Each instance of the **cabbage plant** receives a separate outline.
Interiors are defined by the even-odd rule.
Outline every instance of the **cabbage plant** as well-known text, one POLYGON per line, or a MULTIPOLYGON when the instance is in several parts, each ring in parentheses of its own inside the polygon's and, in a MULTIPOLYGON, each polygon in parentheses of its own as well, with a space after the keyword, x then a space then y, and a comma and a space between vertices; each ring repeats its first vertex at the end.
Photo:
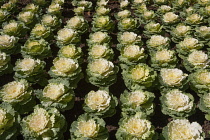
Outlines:
POLYGON ((61 5, 60 5, 57 3, 51 3, 47 9, 47 14, 59 16, 58 17, 62 16, 61 15, 61 9, 62 9, 61 5))
POLYGON ((55 30, 59 27, 60 27, 61 23, 62 23, 61 19, 60 19, 56 16, 54 15, 46 14, 42 16, 41 23, 42 24, 46 26, 52 28, 50 29, 55 30))
POLYGON ((140 46, 136 45, 125 45, 127 46, 123 46, 121 49, 119 59, 121 63, 128 65, 139 64, 137 63, 145 62, 145 61, 147 57, 147 55, 144 48, 140 46))
POLYGON ((25 12, 28 11, 35 13, 37 13, 41 11, 41 10, 38 5, 31 3, 28 4, 21 10, 25 12))
POLYGON ((83 34, 87 32, 89 27, 88 23, 84 18, 83 16, 75 16, 71 18, 67 21, 67 23, 65 27, 68 28, 72 29, 76 31, 80 34, 83 34))
POLYGON ((58 57, 62 57, 74 59, 78 61, 78 63, 82 63, 83 61, 83 57, 82 59, 83 54, 82 49, 79 47, 73 44, 69 44, 69 45, 62 46, 59 50, 58 53, 58 57))
POLYGON ((19 21, 11 20, 2 24, 2 34, 5 34, 10 36, 21 37, 26 34, 26 33, 28 30, 28 28, 24 25, 25 24, 19 21))
POLYGON ((148 39, 146 43, 148 48, 150 51, 164 49, 164 48, 168 48, 170 44, 170 39, 168 37, 164 37, 160 35, 153 35, 149 38, 151 39, 148 39))
POLYGON ((107 16, 97 16, 93 17, 92 26, 92 31, 96 32, 98 31, 109 32, 113 30, 114 28, 114 23, 109 16, 105 15, 107 16))
POLYGON ((48 84, 45 86, 43 90, 37 90, 36 93, 37 98, 41 101, 41 104, 45 107, 54 107, 58 109, 59 111, 63 111, 71 109, 74 105, 74 101, 75 97, 74 92, 72 89, 70 89, 71 86, 69 81, 64 79, 58 78, 56 79, 50 79, 48 84))
POLYGON ((176 51, 180 54, 178 55, 182 58, 189 54, 190 50, 196 49, 197 50, 202 49, 204 46, 204 44, 197 39, 192 37, 185 37, 183 41, 179 42, 176 46, 176 51))
POLYGON ((125 9, 126 10, 119 11, 119 12, 115 14, 115 18, 118 20, 119 20, 130 17, 131 16, 131 12, 129 10, 125 9))
POLYGON ((160 97, 161 105, 161 110, 163 114, 168 115, 174 118, 185 118, 190 116, 195 113, 195 107, 196 107, 194 102, 194 98, 190 93, 186 93, 178 89, 171 89, 173 90, 169 90, 165 93, 162 93, 162 96, 160 97))
POLYGON ((155 69, 160 70, 162 68, 175 68, 177 64, 178 58, 177 60, 176 53, 174 50, 165 49, 161 49, 161 50, 154 51, 150 53, 151 62, 150 60, 151 67, 153 67, 155 69))
POLYGON ((91 45, 93 46, 89 47, 88 51, 89 57, 88 55, 88 60, 90 61, 94 59, 96 59, 103 58, 108 60, 112 60, 114 56, 114 52, 112 48, 107 44, 101 44, 103 45, 94 44, 96 45, 91 45))
POLYGON ((57 41, 57 45, 59 46, 71 44, 76 44, 80 42, 80 38, 81 38, 77 32, 78 31, 76 31, 72 29, 66 28, 62 28, 64 29, 60 29, 57 33, 56 39, 57 41))
POLYGON ((34 39, 30 38, 25 42, 24 46, 21 47, 21 52, 24 57, 30 56, 34 58, 43 59, 51 56, 51 52, 52 54, 51 49, 49 43, 43 39, 34 39))
POLYGON ((88 38, 87 41, 89 47, 96 44, 102 44, 106 43, 109 44, 111 40, 111 38, 108 34, 107 32, 103 32, 99 31, 100 32, 95 32, 90 34, 89 36, 89 40, 88 38))
POLYGON ((51 27, 48 27, 44 25, 40 24, 36 24, 32 30, 31 29, 30 37, 32 38, 39 39, 43 38, 42 39, 48 40, 52 39, 52 33, 50 32, 52 32, 50 28, 51 27))
POLYGON ((190 72, 195 71, 201 69, 209 68, 209 65, 210 61, 208 56, 209 55, 204 52, 205 51, 197 50, 192 50, 188 56, 183 59, 183 64, 186 70, 190 72))
POLYGON ((155 140, 157 139, 157 135, 155 133, 155 129, 151 122, 148 120, 147 120, 146 116, 139 112, 134 115, 128 116, 121 119, 120 118, 119 124, 119 128, 116 133, 116 139, 119 140, 130 139, 134 139, 149 140, 147 139, 155 140))
POLYGON ((24 79, 20 79, 20 80, 13 81, 6 84, 1 88, 0 93, 0 99, 3 103, 4 102, 11 104, 14 108, 17 111, 22 114, 25 113, 26 113, 32 110, 36 103, 32 94, 33 94, 33 90, 30 84, 24 79))
POLYGON ((26 27, 32 28, 36 22, 38 17, 39 16, 35 13, 31 11, 23 11, 19 13, 17 17, 18 20, 24 23, 26 27))
POLYGON ((83 114, 79 116, 77 120, 72 123, 71 126, 70 130, 71 138, 72 140, 83 139, 90 139, 90 140, 94 139, 98 139, 108 140, 109 138, 109 134, 107 128, 104 126, 106 125, 104 120, 96 116, 85 114, 83 114))
POLYGON ((172 88, 178 88, 184 90, 186 90, 188 87, 188 78, 187 80, 188 74, 184 73, 181 69, 175 68, 162 68, 161 70, 160 68, 159 80, 160 86, 158 87, 162 90, 166 90, 172 88))
POLYGON ((154 105, 153 101, 155 97, 154 93, 142 90, 134 90, 130 91, 126 90, 121 94, 120 98, 121 104, 122 116, 126 116, 134 115, 138 112, 140 112, 144 113, 149 116, 154 114, 155 104, 154 105))
POLYGON ((128 31, 133 32, 138 31, 138 26, 139 28, 140 24, 137 19, 128 17, 127 17, 125 18, 124 18, 120 20, 119 19, 118 26, 118 30, 122 32, 128 31))
POLYGON ((105 16, 110 14, 108 13, 112 10, 104 6, 99 6, 95 8, 95 12, 96 11, 94 16, 105 16))
POLYGON ((66 130, 66 124, 65 117, 55 108, 44 108, 38 105, 34 108, 34 111, 29 115, 25 117, 21 120, 21 134, 23 135, 24 139, 33 139, 37 140, 42 139, 63 139, 63 134, 66 130))
POLYGON ((19 133, 19 126, 20 118, 19 114, 15 111, 11 105, 6 103, 1 103, 0 106, 0 119, 1 117, 0 122, 0 139, 5 140, 9 140, 16 139, 19 133))
POLYGON ((178 43, 181 41, 183 41, 185 37, 190 35, 192 34, 192 30, 191 26, 188 26, 183 23, 180 23, 175 26, 177 27, 172 27, 171 31, 169 32, 171 33, 173 42, 178 43))
POLYGON ((119 68, 112 63, 112 62, 107 60, 103 58, 98 58, 100 59, 94 59, 93 61, 89 62, 86 70, 87 74, 87 79, 86 77, 87 82, 88 82, 96 86, 101 87, 107 87, 115 83, 117 79, 117 73, 119 68))
POLYGON ((4 22, 9 18, 10 14, 7 10, 1 9, 0 10, 0 25, 4 22))
POLYGON ((137 33, 131 32, 121 32, 119 33, 118 34, 117 39, 119 43, 120 44, 117 44, 118 49, 121 49, 122 46, 129 45, 139 45, 139 46, 143 45, 143 43, 141 39, 141 36, 136 34, 137 33))
POLYGON ((149 37, 150 37, 155 34, 159 34, 163 33, 162 29, 163 27, 164 26, 159 23, 157 23, 153 21, 152 21, 150 22, 144 26, 144 29, 146 30, 143 31, 146 36, 149 37))
POLYGON ((186 119, 176 119, 166 124, 168 125, 164 127, 162 131, 162 135, 164 140, 170 140, 187 139, 191 139, 204 140, 204 133, 200 124, 196 122, 194 122, 190 123, 190 121, 186 119))
POLYGON ((19 50, 19 44, 17 44, 18 40, 16 37, 7 35, 0 35, 0 50, 3 52, 5 52, 9 54, 17 53, 19 50))
POLYGON ((0 51, 0 76, 5 74, 10 73, 13 71, 13 66, 11 64, 11 59, 10 55, 9 55, 5 53, 0 51))
POLYGON ((95 116, 104 117, 102 118, 109 117, 113 116, 116 112, 115 106, 116 107, 118 103, 117 98, 110 93, 107 89, 100 89, 96 91, 91 90, 91 91, 85 96, 83 108, 86 113, 93 114, 95 116))
POLYGON ((210 71, 206 69, 200 69, 194 72, 189 75, 190 86, 192 90, 194 90, 197 94, 201 94, 208 93, 210 90, 210 71))
POLYGON ((127 88, 131 90, 144 89, 149 88, 156 85, 155 84, 154 82, 155 82, 157 75, 156 71, 154 71, 154 69, 150 67, 146 64, 142 63, 138 63, 140 64, 128 66, 127 68, 123 69, 122 74, 124 81, 125 84, 127 88))
POLYGON ((83 74, 81 68, 76 60, 70 58, 60 57, 56 57, 53 61, 53 65, 48 73, 49 73, 51 77, 56 78, 60 77, 61 78, 68 78, 66 79, 70 80, 71 84, 70 83, 71 87, 77 88, 75 87, 77 87, 77 83, 83 78, 83 74))
POLYGON ((41 85, 44 84, 45 80, 46 74, 44 69, 46 64, 45 63, 45 62, 38 59, 34 59, 29 57, 25 57, 27 58, 19 59, 17 60, 13 69, 15 72, 14 78, 17 79, 25 79, 29 81, 29 82, 41 84, 41 85))
POLYGON ((208 92, 200 96, 200 101, 198 105, 199 109, 203 112, 206 113, 205 118, 208 120, 210 120, 210 92, 208 92))

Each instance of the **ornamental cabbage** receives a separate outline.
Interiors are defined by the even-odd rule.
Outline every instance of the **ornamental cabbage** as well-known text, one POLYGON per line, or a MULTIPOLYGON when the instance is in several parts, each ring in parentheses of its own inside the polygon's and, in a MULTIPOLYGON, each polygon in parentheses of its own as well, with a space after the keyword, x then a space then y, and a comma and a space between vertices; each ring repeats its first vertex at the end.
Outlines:
POLYGON ((21 132, 25 140, 26 139, 63 139, 63 134, 66 130, 66 124, 65 117, 55 108, 44 108, 38 105, 34 108, 34 112, 27 116, 22 119, 21 124, 21 132))
POLYGON ((70 58, 60 57, 56 57, 53 61, 53 65, 50 70, 49 72, 48 72, 51 77, 56 78, 60 77, 69 79, 71 83, 70 82, 71 87, 75 88, 77 87, 77 83, 83 78, 83 74, 81 68, 76 60, 70 58))
POLYGON ((17 43, 18 39, 13 36, 5 35, 0 35, 0 50, 2 51, 10 54, 15 53, 19 50, 18 49, 17 43))
POLYGON ((185 119, 176 119, 168 123, 168 125, 164 127, 162 131, 162 135, 164 140, 185 140, 189 139, 198 140, 204 140, 204 133, 203 133, 201 125, 196 122, 194 122, 190 123, 189 120, 185 119))
POLYGON ((189 54, 190 50, 196 49, 197 50, 202 49, 204 46, 204 44, 199 42, 196 38, 190 37, 185 37, 183 41, 179 42, 180 43, 176 45, 176 49, 177 47, 176 51, 180 54, 178 55, 182 58, 189 54))
POLYGON ((36 23, 37 17, 37 16, 34 12, 28 11, 24 11, 20 12, 17 18, 19 21, 23 22, 26 26, 30 28, 34 26, 33 25, 36 23))
POLYGON ((183 71, 177 68, 169 69, 171 68, 162 68, 160 71, 159 77, 160 87, 158 87, 162 90, 169 88, 177 88, 185 90, 186 89, 188 85, 187 86, 188 81, 187 76, 188 78, 188 74, 183 73, 183 71))
POLYGON ((76 46, 73 44, 68 44, 70 45, 63 46, 61 47, 58 53, 58 57, 64 57, 74 59, 78 61, 80 63, 84 62, 83 61, 82 57, 83 53, 81 48, 76 46))
POLYGON ((110 9, 105 7, 106 6, 100 6, 95 8, 97 9, 94 11, 96 11, 95 15, 98 16, 104 16, 108 15, 111 10, 110 9))
POLYGON ((136 139, 143 140, 156 140, 157 138, 155 132, 155 128, 150 121, 146 119, 146 117, 139 112, 134 115, 127 117, 122 118, 119 123, 119 128, 116 133, 116 139, 119 140, 135 140, 133 139, 138 140, 136 139))
POLYGON ((10 13, 6 10, 0 9, 0 25, 6 20, 7 20, 10 15, 10 13))
POLYGON ((163 50, 154 51, 150 53, 151 59, 150 64, 151 62, 151 67, 153 67, 153 68, 158 70, 162 68, 175 68, 177 64, 177 60, 178 62, 175 51, 166 49, 161 49, 163 50))
POLYGON ((142 63, 137 64, 139 65, 132 65, 128 67, 125 69, 123 69, 122 74, 124 81, 125 84, 128 89, 133 90, 143 89, 148 88, 152 88, 150 87, 155 86, 154 82, 155 82, 157 74, 156 71, 155 71, 147 65, 142 63))
POLYGON ((89 139, 108 140, 109 138, 108 130, 106 129, 105 125, 105 121, 99 117, 86 114, 83 114, 78 117, 77 121, 74 121, 71 125, 70 131, 71 135, 71 139, 73 140, 84 139, 89 139))
POLYGON ((121 94, 120 99, 121 102, 122 116, 128 116, 136 114, 137 112, 141 112, 145 113, 145 114, 150 116, 154 114, 155 103, 154 105, 153 101, 155 97, 154 93, 146 91, 141 90, 137 90, 129 91, 125 90, 123 94, 121 94))
POLYGON ((194 25, 198 25, 202 23, 203 21, 203 17, 200 15, 196 13, 189 15, 186 17, 185 23, 186 23, 193 26, 194 25))
POLYGON ((5 53, 0 51, 0 76, 5 74, 10 73, 13 71, 13 65, 12 67, 10 60, 11 62, 11 58, 10 55, 9 55, 5 53))
POLYGON ((69 81, 64 79, 59 78, 57 79, 53 79, 49 80, 49 84, 46 86, 45 86, 43 90, 37 90, 36 93, 37 98, 41 101, 41 104, 45 107, 54 107, 58 109, 59 111, 63 111, 71 109, 74 105, 74 101, 75 97, 74 92, 72 89, 70 89, 71 86, 69 81))
POLYGON ((92 29, 94 32, 101 31, 108 32, 113 30, 114 28, 114 23, 109 16, 105 15, 107 16, 96 16, 93 18, 92 25, 92 29))
POLYGON ((118 20, 130 17, 131 16, 131 12, 130 11, 125 9, 126 10, 119 11, 116 15, 115 13, 115 18, 118 20))
POLYGON ((94 45, 90 47, 89 47, 88 51, 89 49, 88 55, 89 53, 88 60, 90 61, 94 59, 104 58, 108 60, 112 60, 112 59, 114 56, 114 52, 112 48, 111 48, 106 44, 98 45, 96 44, 94 45))
POLYGON ((190 26, 186 26, 185 24, 181 23, 179 23, 176 27, 172 27, 172 30, 169 32, 171 33, 173 42, 178 43, 183 40, 184 40, 184 39, 186 36, 191 34, 192 30, 190 26))
POLYGON ((62 28, 64 29, 60 29, 57 33, 56 39, 57 41, 58 46, 66 45, 71 44, 76 44, 80 42, 80 38, 81 38, 77 32, 78 31, 74 31, 73 29, 66 28, 62 28))
POLYGON ((15 111, 11 105, 6 103, 2 103, 1 105, 0 103, 0 139, 5 140, 9 140, 16 139, 16 137, 17 137, 19 133, 18 130, 19 132, 19 127, 20 117, 16 111, 15 111))
POLYGON ((200 96, 200 101, 198 105, 199 109, 203 112, 206 113, 205 118, 208 120, 210 120, 209 116, 210 117, 209 113, 210 115, 210 92, 209 92, 207 93, 206 93, 200 96))
POLYGON ((170 39, 168 37, 164 37, 160 35, 152 35, 150 39, 149 40, 148 39, 146 43, 148 48, 148 49, 153 50, 159 50, 164 48, 168 48, 170 44, 170 39))
POLYGON ((151 35, 156 34, 160 34, 162 32, 162 28, 163 26, 159 23, 157 23, 153 21, 150 22, 144 26, 145 30, 146 31, 143 31, 146 36, 151 37, 151 35))
POLYGON ((46 80, 45 78, 46 76, 44 68, 45 68, 45 62, 38 59, 34 59, 29 57, 21 59, 20 59, 16 61, 15 66, 13 69, 15 72, 14 78, 17 79, 25 79, 30 82, 35 83, 42 84, 40 85, 45 84, 46 80))
POLYGON ((118 71, 118 67, 113 64, 112 62, 107 60, 103 58, 98 58, 100 59, 95 59, 92 61, 88 63, 87 70, 86 69, 87 75, 87 82, 88 82, 94 85, 99 87, 103 87, 105 86, 107 87, 115 83, 117 79, 117 75, 116 75, 118 71))
POLYGON ((41 23, 42 24, 49 27, 53 30, 58 29, 56 28, 60 27, 61 23, 62 23, 61 19, 60 19, 56 16, 54 15, 46 14, 42 16, 41 23))
POLYGON ((123 46, 121 49, 120 53, 121 55, 119 57, 120 62, 125 63, 127 65, 137 64, 142 62, 146 62, 145 61, 147 57, 147 53, 146 55, 145 50, 144 48, 137 45, 125 45, 127 46, 123 46))
POLYGON ((111 38, 108 34, 107 32, 102 32, 98 31, 100 32, 91 33, 89 36, 89 40, 88 38, 87 41, 89 47, 96 44, 102 44, 106 43, 109 44, 111 40, 111 38))
POLYGON ((8 22, 3 23, 2 28, 3 35, 4 34, 6 34, 10 36, 21 37, 26 34, 27 30, 28 30, 26 26, 24 25, 25 24, 19 21, 11 20, 8 22))
POLYGON ((56 3, 51 3, 51 6, 50 4, 47 10, 47 14, 54 15, 59 16, 57 17, 61 16, 61 5, 60 5, 56 3))
POLYGON ((179 16, 177 15, 173 12, 168 12, 164 14, 162 18, 163 23, 167 26, 168 25, 174 24, 178 22, 179 22, 179 16))
POLYGON ((140 23, 138 23, 138 20, 134 18, 130 18, 129 17, 121 19, 118 23, 118 30, 122 32, 128 31, 133 32, 137 31, 139 26, 140 26, 140 23))
POLYGON ((52 35, 50 27, 48 27, 44 25, 40 24, 36 24, 32 30, 31 31, 30 35, 32 38, 39 39, 43 38, 43 39, 47 40, 52 39, 52 35))
POLYGON ((197 31, 193 34, 196 36, 201 40, 205 41, 205 42, 209 41, 210 37, 210 27, 205 26, 201 26, 199 27, 198 27, 194 30, 197 31))
POLYGON ((88 31, 88 27, 89 27, 88 23, 84 18, 83 16, 75 16, 71 18, 67 21, 67 23, 65 27, 68 28, 72 29, 76 31, 80 34, 83 34, 88 31))
POLYGON ((160 97, 161 105, 161 110, 163 114, 168 115, 174 118, 179 118, 188 117, 195 113, 195 106, 196 108, 194 101, 194 97, 189 93, 181 92, 183 91, 176 89, 172 89, 174 90, 170 90, 165 93, 162 93, 162 96, 160 97))
POLYGON ((191 89, 195 91, 198 95, 199 94, 209 93, 210 89, 210 71, 206 69, 201 69, 197 70, 197 71, 190 74, 189 77, 190 85, 191 89))
POLYGON ((118 44, 118 49, 121 49, 119 48, 125 45, 137 45, 141 46, 143 44, 141 38, 141 36, 138 36, 136 33, 132 32, 125 32, 121 33, 118 33, 117 40, 118 38, 118 42, 121 44, 118 44))
POLYGON ((6 84, 1 88, 0 93, 0 99, 3 103, 4 102, 11 104, 14 108, 17 111, 22 114, 25 113, 26 113, 32 110, 36 103, 33 96, 32 95, 33 89, 31 88, 31 84, 29 84, 26 80, 22 79, 19 80, 10 82, 6 84))
POLYGON ((183 58, 183 63, 186 70, 190 72, 195 71, 199 69, 209 68, 209 65, 210 61, 208 57, 208 56, 209 55, 204 52, 200 50, 192 50, 190 54, 184 59, 183 58))
POLYGON ((36 58, 43 59, 48 57, 51 56, 51 52, 52 54, 51 49, 49 43, 43 39, 38 40, 30 38, 25 42, 24 46, 21 47, 21 52, 24 57, 30 56, 34 58, 36 58))
POLYGON ((85 100, 84 103, 83 108, 86 113, 93 114, 95 116, 99 116, 105 118, 105 117, 109 117, 113 116, 116 112, 115 106, 116 107, 118 103, 117 98, 110 93, 109 92, 108 90, 104 89, 100 89, 96 91, 91 91, 85 96, 85 100))

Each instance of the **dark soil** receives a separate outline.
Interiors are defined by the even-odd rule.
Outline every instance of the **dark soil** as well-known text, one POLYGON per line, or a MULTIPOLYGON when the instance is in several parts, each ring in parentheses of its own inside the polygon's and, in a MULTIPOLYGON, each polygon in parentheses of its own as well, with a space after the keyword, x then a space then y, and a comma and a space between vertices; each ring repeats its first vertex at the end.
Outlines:
MULTIPOLYGON (((84 96, 91 90, 96 90, 98 88, 86 82, 83 78, 78 84, 78 88, 75 90, 76 96, 75 104, 73 109, 63 112, 66 118, 68 125, 67 131, 64 134, 66 140, 70 138, 69 130, 71 123, 77 119, 79 115, 84 113, 82 106, 84 100, 84 96)), ((155 126, 157 133, 161 133, 163 127, 167 125, 172 119, 171 117, 164 115, 161 111, 159 98, 160 94, 158 90, 154 88, 154 92, 156 96, 154 102, 156 106, 155 113, 153 117, 151 117, 151 122, 155 126)), ((120 115, 121 111, 119 107, 120 103, 119 103, 116 114, 112 117, 103 119, 106 121, 107 127, 109 131, 110 137, 111 140, 115 140, 115 134, 118 128, 118 122, 121 117, 120 115)), ((196 121, 202 126, 203 130, 206 134, 206 138, 209 138, 208 132, 210 131, 210 122, 206 120, 203 113, 196 107, 196 113, 189 118, 190 122, 196 121)), ((120 95, 126 89, 121 74, 120 70, 118 74, 118 79, 116 83, 110 87, 110 91, 119 99, 120 95)), ((62 27, 64 26, 67 20, 73 16, 73 7, 71 4, 70 0, 65 0, 68 1, 64 4, 62 13, 63 19, 63 23, 62 27)), ((113 33, 110 34, 112 38, 113 48, 115 52, 115 56, 114 63, 118 66, 118 60, 119 52, 116 48, 116 44, 119 44, 116 37, 118 32, 117 26, 113 33)), ((52 43, 53 57, 45 60, 47 64, 46 71, 48 71, 52 65, 52 61, 56 56, 59 49, 55 45, 55 43, 52 43)), ((115 13, 119 10, 119 5, 118 1, 110 1, 108 5, 111 9, 111 15, 113 20, 117 23, 113 15, 115 13)), ((82 36, 82 44, 80 46, 85 54, 84 59, 87 59, 87 50, 88 46, 86 44, 86 40, 89 36, 90 31, 82 36)), ((10 74, 2 75, 0 85, 1 86, 9 82, 13 81, 13 77, 14 73, 10 74)), ((85 17, 91 26, 92 17, 94 13, 94 8, 93 10, 85 13, 85 17)), ((19 0, 18 5, 18 10, 25 6, 25 5, 31 2, 31 0, 19 0)), ((12 64, 14 65, 17 59, 21 58, 20 54, 16 55, 12 55, 12 64)), ((192 91, 188 89, 188 92, 193 94, 196 104, 199 100, 199 97, 192 91)), ((87 62, 84 60, 86 62, 82 64, 83 71, 85 75, 85 73, 87 62)), ((33 85, 34 89, 43 88, 37 85, 33 85)), ((22 136, 18 136, 18 140, 24 139, 22 136)), ((141 31, 143 30, 142 26, 138 29, 141 31)), ((154 9, 157 7, 150 7, 150 9, 154 9)), ((145 42, 146 38, 143 38, 144 43, 145 42)), ((17 15, 19 11, 13 15, 17 15)), ((166 36, 170 36, 169 34, 165 34, 166 36)), ((92 2, 95 3, 95 1, 92 2)), ((30 34, 26 35, 27 36, 30 34)), ((51 41, 54 42, 56 41, 51 41)))

